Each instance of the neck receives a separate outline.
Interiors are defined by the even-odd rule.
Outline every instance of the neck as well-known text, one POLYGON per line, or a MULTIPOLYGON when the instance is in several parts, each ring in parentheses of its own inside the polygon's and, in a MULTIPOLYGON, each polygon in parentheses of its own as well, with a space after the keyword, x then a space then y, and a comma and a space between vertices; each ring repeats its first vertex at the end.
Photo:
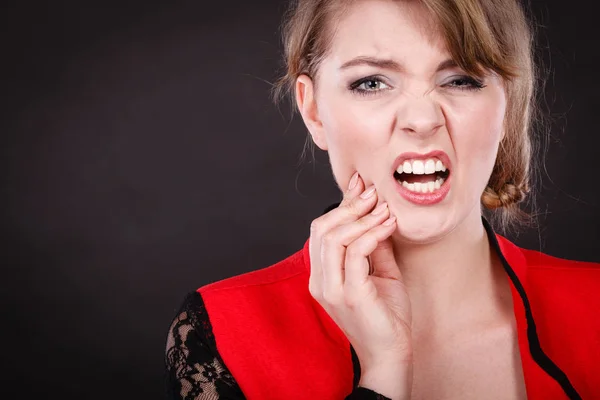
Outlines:
POLYGON ((466 326, 471 322, 490 316, 490 311, 498 310, 498 306, 506 300, 506 291, 499 293, 506 281, 503 271, 491 249, 487 235, 481 219, 480 209, 476 208, 455 230, 434 243, 422 244, 407 243, 394 240, 394 247, 397 263, 401 271, 411 302, 414 333, 442 331, 466 326))

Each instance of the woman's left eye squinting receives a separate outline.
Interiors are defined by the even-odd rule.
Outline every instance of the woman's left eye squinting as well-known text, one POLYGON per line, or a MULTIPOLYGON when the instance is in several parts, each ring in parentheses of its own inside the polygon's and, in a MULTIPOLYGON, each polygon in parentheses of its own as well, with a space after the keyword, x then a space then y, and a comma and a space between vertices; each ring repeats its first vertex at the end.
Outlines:
POLYGON ((486 86, 480 81, 472 77, 468 76, 461 76, 453 79, 448 83, 441 86, 455 88, 461 90, 480 90, 486 86))

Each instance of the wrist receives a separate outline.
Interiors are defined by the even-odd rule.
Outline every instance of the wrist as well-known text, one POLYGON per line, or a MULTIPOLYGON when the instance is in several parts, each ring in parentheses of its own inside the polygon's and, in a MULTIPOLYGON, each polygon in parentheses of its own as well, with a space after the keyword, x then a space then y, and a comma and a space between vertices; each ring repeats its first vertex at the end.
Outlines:
POLYGON ((393 400, 407 400, 411 398, 412 378, 412 366, 405 364, 394 364, 390 365, 382 364, 362 370, 360 380, 358 386, 372 390, 393 400))

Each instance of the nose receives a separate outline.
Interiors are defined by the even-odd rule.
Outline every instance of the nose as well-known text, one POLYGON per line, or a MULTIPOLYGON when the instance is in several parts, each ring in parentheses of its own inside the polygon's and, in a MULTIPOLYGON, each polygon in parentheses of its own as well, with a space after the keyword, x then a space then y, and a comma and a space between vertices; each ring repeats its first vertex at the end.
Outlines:
POLYGON ((397 116, 396 127, 409 134, 426 137, 435 134, 441 126, 445 125, 445 118, 440 105, 428 95, 423 95, 419 96, 411 96, 404 98, 398 109, 397 116))

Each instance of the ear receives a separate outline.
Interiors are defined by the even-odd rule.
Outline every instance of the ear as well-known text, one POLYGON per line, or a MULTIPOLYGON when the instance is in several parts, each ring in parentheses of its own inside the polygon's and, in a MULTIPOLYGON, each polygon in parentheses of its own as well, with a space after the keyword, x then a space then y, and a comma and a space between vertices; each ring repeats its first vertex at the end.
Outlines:
POLYGON ((297 105, 300 113, 306 126, 310 133, 314 143, 322 150, 327 151, 328 149, 323 127, 321 120, 319 118, 317 105, 315 100, 314 85, 310 77, 306 75, 301 75, 297 78, 295 92, 297 105))

